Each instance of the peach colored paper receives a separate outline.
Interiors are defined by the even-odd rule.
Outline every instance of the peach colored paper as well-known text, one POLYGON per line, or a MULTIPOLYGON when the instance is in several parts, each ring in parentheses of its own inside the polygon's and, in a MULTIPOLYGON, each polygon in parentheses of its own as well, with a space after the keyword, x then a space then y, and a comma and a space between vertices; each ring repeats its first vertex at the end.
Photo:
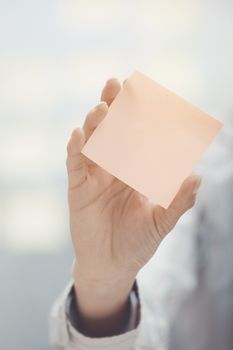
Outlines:
POLYGON ((218 132, 223 124, 200 110, 143 74, 135 71, 126 81, 121 90, 110 107, 106 117, 95 130, 83 148, 82 153, 107 171, 147 197, 155 203, 167 208, 178 191, 184 179, 191 174, 193 168, 218 132))

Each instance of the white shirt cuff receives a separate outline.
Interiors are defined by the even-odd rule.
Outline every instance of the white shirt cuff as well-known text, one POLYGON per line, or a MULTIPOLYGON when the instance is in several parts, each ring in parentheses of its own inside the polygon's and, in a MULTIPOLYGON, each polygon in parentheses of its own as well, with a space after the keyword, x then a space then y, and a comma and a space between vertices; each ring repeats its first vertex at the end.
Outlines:
POLYGON ((98 349, 105 349, 117 350, 132 349, 138 335, 138 328, 140 320, 140 305, 136 281, 130 294, 131 310, 130 316, 124 333, 115 336, 98 338, 92 338, 82 334, 72 324, 70 318, 70 313, 69 309, 73 296, 73 283, 71 282, 54 304, 50 318, 50 340, 52 344, 61 348, 69 350, 77 349, 81 350, 98 349))

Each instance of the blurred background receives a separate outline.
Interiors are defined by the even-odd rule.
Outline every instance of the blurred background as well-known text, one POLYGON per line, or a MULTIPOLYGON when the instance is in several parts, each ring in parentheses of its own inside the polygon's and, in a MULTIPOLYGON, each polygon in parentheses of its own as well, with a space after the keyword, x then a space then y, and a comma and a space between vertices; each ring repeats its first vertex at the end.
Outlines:
MULTIPOLYGON (((220 135, 213 159, 221 161, 230 158, 233 149, 232 112, 233 70, 233 2, 229 0, 87 0, 0 0, 0 219, 0 348, 10 350, 49 349, 47 319, 52 302, 69 280, 73 254, 70 241, 66 195, 66 171, 65 167, 66 145, 73 128, 81 126, 88 110, 98 102, 103 85, 108 78, 115 77, 123 80, 136 69, 146 74, 225 123, 224 131, 220 135)), ((229 169, 221 168, 223 177, 229 169)), ((169 255, 164 246, 164 255, 169 255)))

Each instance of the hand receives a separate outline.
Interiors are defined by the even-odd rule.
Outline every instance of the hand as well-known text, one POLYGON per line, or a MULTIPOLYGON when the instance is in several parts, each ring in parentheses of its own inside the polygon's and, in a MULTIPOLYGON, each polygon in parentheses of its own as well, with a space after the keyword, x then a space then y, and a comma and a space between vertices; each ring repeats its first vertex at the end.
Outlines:
POLYGON ((67 146, 68 155, 67 159, 68 181, 68 195, 70 219, 70 226, 75 253, 74 277, 76 284, 77 297, 80 301, 80 307, 86 315, 99 317, 100 314, 110 315, 113 310, 119 310, 126 302, 131 287, 138 272, 154 254, 161 241, 172 229, 182 214, 194 205, 197 191, 200 184, 200 177, 191 176, 185 180, 175 198, 168 209, 153 204, 144 196, 107 172, 82 154, 81 150, 95 129, 105 116, 111 103, 122 87, 116 79, 111 79, 106 84, 101 97, 102 102, 89 112, 82 128, 75 129, 67 146), (105 298, 105 312, 103 305, 89 302, 88 307, 81 303, 82 295, 91 289, 93 298, 93 287, 99 299, 105 298), (106 299, 111 292, 112 296, 106 299))

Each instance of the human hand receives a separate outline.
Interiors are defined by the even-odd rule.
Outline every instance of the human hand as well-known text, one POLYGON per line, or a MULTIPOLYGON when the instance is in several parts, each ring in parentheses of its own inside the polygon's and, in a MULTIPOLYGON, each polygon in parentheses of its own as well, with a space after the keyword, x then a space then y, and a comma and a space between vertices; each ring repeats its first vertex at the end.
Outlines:
MULTIPOLYGON (((74 278, 77 283, 77 294, 79 298, 93 287, 97 293, 105 296, 106 316, 111 308, 106 302, 106 296, 110 290, 116 298, 116 286, 118 296, 122 295, 117 303, 118 307, 127 296, 138 272, 152 256, 163 239, 172 229, 180 217, 184 213, 194 205, 197 191, 200 184, 200 177, 190 176, 185 180, 175 198, 167 210, 156 204, 155 205, 144 196, 107 172, 82 154, 81 150, 95 129, 106 115, 109 106, 121 88, 119 82, 115 79, 111 79, 107 83, 102 93, 101 100, 104 101, 89 112, 82 128, 75 129, 67 146, 68 196, 71 232, 75 253, 74 278)), ((95 312, 89 301, 89 306, 86 313, 92 315, 93 311, 97 315, 103 311, 103 305, 98 308, 95 304, 95 312)), ((109 305, 113 305, 110 299, 109 305)))

